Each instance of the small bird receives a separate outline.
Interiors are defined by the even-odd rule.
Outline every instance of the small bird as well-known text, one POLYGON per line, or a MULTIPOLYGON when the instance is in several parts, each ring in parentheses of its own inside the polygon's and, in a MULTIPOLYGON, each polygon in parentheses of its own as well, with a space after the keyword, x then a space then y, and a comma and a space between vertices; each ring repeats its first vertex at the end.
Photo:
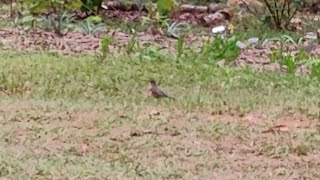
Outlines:
POLYGON ((161 98, 163 97, 171 99, 175 100, 173 99, 176 99, 167 95, 160 89, 158 88, 160 87, 157 87, 155 80, 154 81, 153 79, 149 81, 149 89, 148 89, 151 95, 156 98, 161 98))

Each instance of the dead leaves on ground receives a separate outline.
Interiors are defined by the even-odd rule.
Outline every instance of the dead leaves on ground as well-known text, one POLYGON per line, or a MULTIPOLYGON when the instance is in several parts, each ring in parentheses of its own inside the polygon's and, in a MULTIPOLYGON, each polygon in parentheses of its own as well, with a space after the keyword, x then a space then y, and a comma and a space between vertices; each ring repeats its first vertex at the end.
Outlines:
POLYGON ((279 124, 262 131, 262 133, 280 132, 298 131, 298 129, 306 129, 311 128, 315 126, 315 121, 309 120, 296 120, 292 119, 290 120, 286 120, 279 123, 279 124))
POLYGON ((281 132, 288 132, 289 130, 289 128, 285 125, 277 125, 275 126, 262 131, 262 133, 268 133, 280 131, 281 132))
POLYGON ((273 117, 266 114, 272 114, 272 112, 276 114, 280 111, 276 109, 268 111, 267 111, 259 111, 247 114, 248 115, 244 116, 242 120, 248 123, 248 126, 260 127, 264 127, 267 126, 267 128, 262 128, 264 129, 259 132, 264 133, 289 132, 311 131, 315 129, 318 124, 317 120, 316 119, 312 119, 302 114, 295 112, 289 116, 280 117, 273 117))

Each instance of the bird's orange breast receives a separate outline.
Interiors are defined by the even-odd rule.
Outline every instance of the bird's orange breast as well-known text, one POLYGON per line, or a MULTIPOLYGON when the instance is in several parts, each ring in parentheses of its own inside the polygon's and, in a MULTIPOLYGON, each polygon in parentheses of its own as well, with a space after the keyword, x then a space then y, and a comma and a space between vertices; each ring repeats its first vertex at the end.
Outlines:
POLYGON ((158 94, 158 93, 151 91, 150 92, 150 93, 152 96, 156 98, 160 98, 162 96, 158 94))

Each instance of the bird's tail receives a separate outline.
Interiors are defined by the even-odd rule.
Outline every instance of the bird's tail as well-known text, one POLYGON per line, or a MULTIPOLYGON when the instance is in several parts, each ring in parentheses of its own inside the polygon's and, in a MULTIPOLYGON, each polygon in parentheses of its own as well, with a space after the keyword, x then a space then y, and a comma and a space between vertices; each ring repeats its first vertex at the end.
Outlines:
POLYGON ((169 96, 165 96, 170 99, 175 100, 175 98, 169 96))

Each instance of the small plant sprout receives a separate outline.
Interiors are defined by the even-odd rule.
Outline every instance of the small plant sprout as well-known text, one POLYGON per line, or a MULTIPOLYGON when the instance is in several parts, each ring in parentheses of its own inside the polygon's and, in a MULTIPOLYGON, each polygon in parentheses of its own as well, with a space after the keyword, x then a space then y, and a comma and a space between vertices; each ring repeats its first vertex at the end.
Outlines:
POLYGON ((288 55, 287 56, 283 56, 283 58, 280 62, 281 65, 286 67, 288 75, 289 74, 294 74, 296 71, 297 65, 297 61, 295 57, 296 56, 288 55))
POLYGON ((183 52, 184 37, 180 35, 178 38, 177 47, 177 58, 180 58, 182 56, 183 52))
POLYGON ((76 26, 76 30, 82 33, 90 34, 94 34, 98 32, 103 32, 107 31, 107 26, 106 28, 105 24, 101 23, 95 23, 88 19, 86 19, 86 20, 77 25, 76 26))
POLYGON ((100 61, 103 62, 103 61, 107 56, 110 52, 109 48, 109 44, 110 45, 112 40, 111 39, 110 37, 106 36, 101 40, 101 54, 102 52, 100 61))
POLYGON ((168 25, 167 34, 170 38, 171 37, 178 39, 179 37, 180 32, 183 27, 187 25, 186 23, 180 22, 174 22, 170 25, 168 25))

